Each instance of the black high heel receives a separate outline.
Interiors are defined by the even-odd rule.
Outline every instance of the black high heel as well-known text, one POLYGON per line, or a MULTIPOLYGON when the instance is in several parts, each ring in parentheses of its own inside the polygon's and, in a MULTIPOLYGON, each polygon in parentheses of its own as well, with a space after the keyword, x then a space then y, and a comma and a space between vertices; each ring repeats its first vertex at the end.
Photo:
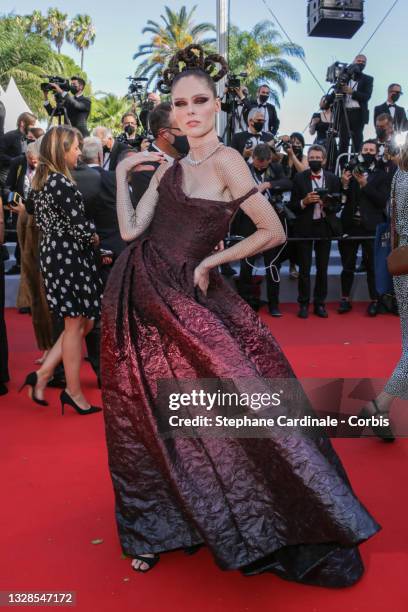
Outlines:
MULTIPOLYGON (((392 429, 391 425, 373 425, 367 422, 367 426, 369 426, 375 434, 378 437, 385 442, 394 442, 396 438, 392 429)), ((359 414, 359 417, 367 420, 372 418, 374 416, 387 416, 389 411, 380 411, 377 404, 374 399, 369 402, 375 407, 375 413, 370 413, 367 407, 364 407, 359 414)))
POLYGON ((20 393, 25 386, 30 386, 32 391, 30 398, 36 403, 42 406, 49 406, 48 401, 40 399, 35 396, 35 387, 38 382, 38 377, 36 372, 30 372, 27 376, 22 386, 20 387, 19 391, 20 393))
POLYGON ((67 404, 74 408, 77 412, 77 413, 81 415, 85 415, 102 411, 102 408, 94 406, 92 406, 88 409, 83 409, 78 406, 65 390, 61 392, 60 397, 62 411, 62 415, 64 415, 64 408, 65 404, 67 404))
POLYGON ((184 553, 191 556, 192 555, 198 552, 198 550, 204 545, 200 543, 200 544, 190 546, 186 547, 183 548, 184 553))
POLYGON ((142 555, 133 554, 132 557, 137 560, 141 561, 147 564, 148 568, 144 569, 136 568, 132 565, 132 569, 135 571, 142 572, 140 573, 145 573, 151 570, 157 563, 160 559, 160 555, 156 555, 153 557, 146 557, 142 555))

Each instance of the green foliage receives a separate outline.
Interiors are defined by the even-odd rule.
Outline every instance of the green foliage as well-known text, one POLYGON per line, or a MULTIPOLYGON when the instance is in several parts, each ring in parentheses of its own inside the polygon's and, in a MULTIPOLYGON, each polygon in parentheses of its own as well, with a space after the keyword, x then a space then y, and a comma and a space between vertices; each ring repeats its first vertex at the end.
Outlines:
POLYGON ((251 95, 255 94, 258 86, 266 82, 271 88, 271 95, 277 105, 279 105, 279 93, 284 94, 287 89, 287 79, 297 82, 301 79, 299 73, 284 56, 288 56, 297 58, 304 57, 304 51, 299 45, 282 42, 280 36, 273 23, 269 21, 264 21, 256 24, 251 31, 242 31, 233 25, 230 32, 229 49, 229 61, 230 71, 234 73, 247 72, 248 76, 245 81, 251 95))
POLYGON ((77 14, 75 18, 73 18, 66 33, 66 37, 67 41, 73 43, 74 47, 80 51, 81 55, 81 69, 83 69, 84 61, 84 51, 90 47, 95 42, 96 32, 90 16, 77 14))
POLYGON ((139 61, 135 75, 149 78, 149 85, 158 78, 171 57, 179 50, 193 43, 200 43, 204 48, 211 49, 215 42, 215 37, 205 38, 206 35, 215 31, 214 25, 210 23, 203 23, 195 25, 193 21, 193 15, 197 7, 195 6, 188 12, 184 5, 178 13, 165 6, 165 15, 160 15, 163 24, 148 19, 147 24, 141 32, 152 34, 150 43, 141 45, 132 58, 139 61))
POLYGON ((119 133, 122 131, 121 126, 121 118, 124 113, 128 111, 133 110, 131 102, 125 97, 118 97, 111 93, 104 93, 102 97, 98 98, 94 97, 92 100, 92 112, 88 124, 91 129, 99 125, 111 128, 115 133, 119 133))

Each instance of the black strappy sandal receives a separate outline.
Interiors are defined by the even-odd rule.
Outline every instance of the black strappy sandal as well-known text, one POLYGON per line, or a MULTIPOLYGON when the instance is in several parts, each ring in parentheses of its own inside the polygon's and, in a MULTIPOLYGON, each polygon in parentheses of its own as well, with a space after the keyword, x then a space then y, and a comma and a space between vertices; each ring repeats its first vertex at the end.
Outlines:
POLYGON ((143 562, 147 564, 149 568, 143 569, 140 568, 142 567, 135 568, 132 563, 132 565, 131 566, 133 570, 138 572, 145 573, 149 571, 156 565, 160 558, 160 555, 156 555, 153 557, 146 557, 142 555, 139 555, 135 554, 131 556, 135 559, 143 562))
MULTIPOLYGON (((396 438, 392 429, 391 425, 372 425, 368 422, 367 424, 372 430, 375 435, 379 438, 385 442, 394 442, 396 438)), ((389 411, 380 411, 378 407, 377 403, 374 399, 369 402, 374 406, 375 411, 374 413, 370 413, 367 407, 364 407, 359 414, 359 418, 364 418, 367 422, 374 416, 380 416, 389 417, 389 411)))
POLYGON ((196 553, 203 545, 204 544, 196 544, 198 545, 194 545, 187 547, 183 548, 184 553, 191 556, 192 555, 196 553))

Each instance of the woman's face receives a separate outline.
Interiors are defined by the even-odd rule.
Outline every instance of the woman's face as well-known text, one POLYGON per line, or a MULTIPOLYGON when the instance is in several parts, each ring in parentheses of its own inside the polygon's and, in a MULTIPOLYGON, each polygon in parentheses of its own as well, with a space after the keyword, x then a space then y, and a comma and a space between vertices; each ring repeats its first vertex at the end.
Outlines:
POLYGON ((75 168, 77 165, 78 159, 81 153, 81 151, 79 147, 79 142, 77 137, 76 135, 70 149, 66 152, 65 153, 65 158, 68 168, 71 169, 75 168))
POLYGON ((219 112, 220 108, 220 103, 219 99, 214 97, 213 93, 205 82, 205 80, 195 76, 189 76, 181 79, 175 86, 172 91, 172 99, 175 118, 180 129, 187 137, 198 138, 203 136, 215 128, 215 113, 219 112))

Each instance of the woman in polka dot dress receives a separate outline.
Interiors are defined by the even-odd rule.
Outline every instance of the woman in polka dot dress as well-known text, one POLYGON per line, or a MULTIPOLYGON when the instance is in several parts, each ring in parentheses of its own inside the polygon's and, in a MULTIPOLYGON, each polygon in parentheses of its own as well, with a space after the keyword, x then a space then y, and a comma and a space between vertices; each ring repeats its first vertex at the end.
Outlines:
POLYGON ((77 164, 80 151, 77 133, 72 128, 59 126, 51 129, 44 137, 41 144, 39 165, 33 180, 35 221, 41 232, 40 261, 48 305, 54 315, 64 319, 64 331, 53 347, 39 370, 28 375, 25 384, 30 386, 30 396, 35 402, 45 405, 44 390, 56 367, 62 358, 68 387, 61 394, 62 410, 67 403, 75 408, 79 414, 87 414, 101 410, 90 405, 82 393, 79 377, 83 337, 87 335, 100 315, 102 284, 96 263, 94 248, 99 242, 93 224, 85 218, 83 198, 73 182, 70 172, 77 164))

